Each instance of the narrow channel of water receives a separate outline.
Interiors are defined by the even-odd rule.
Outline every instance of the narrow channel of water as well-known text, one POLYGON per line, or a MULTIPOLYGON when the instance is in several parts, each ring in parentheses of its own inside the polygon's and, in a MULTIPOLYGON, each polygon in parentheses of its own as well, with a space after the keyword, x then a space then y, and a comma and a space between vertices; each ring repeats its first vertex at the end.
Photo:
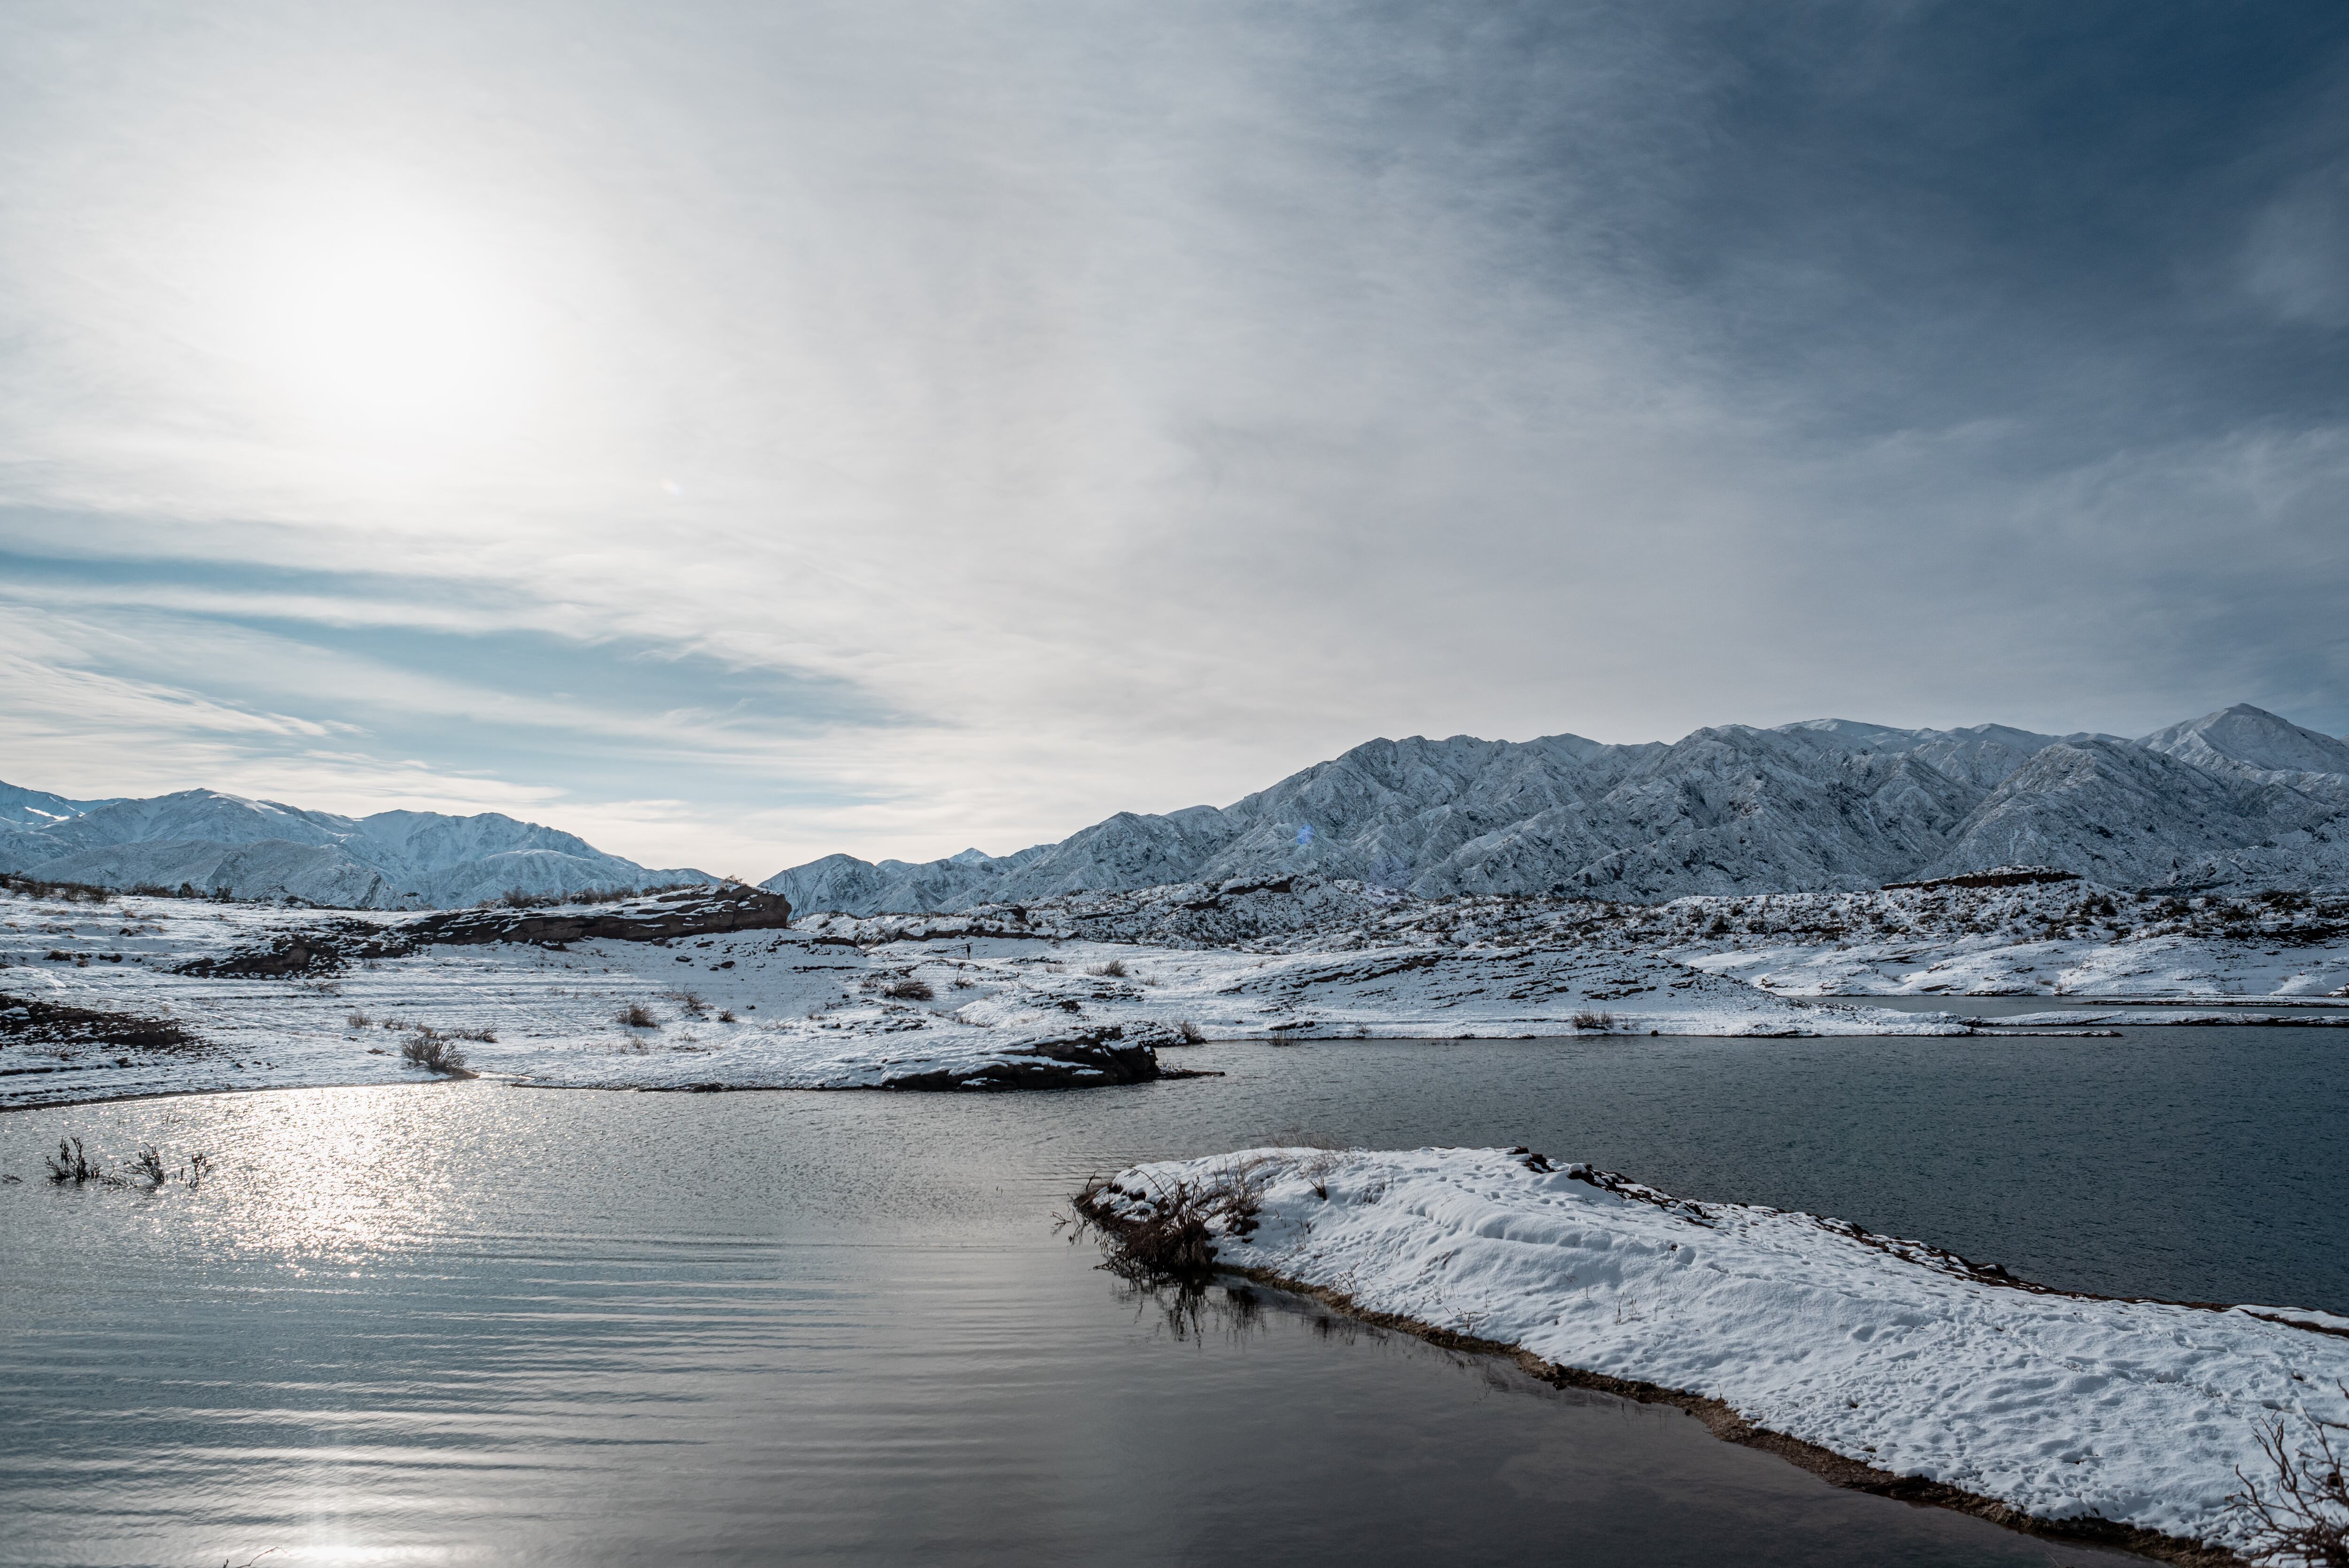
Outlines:
POLYGON ((855 1094, 621 1095, 461 1085, 157 1100, 1 1116, 0 1272, 0 1563, 89 1564, 406 1563, 1190 1563, 1262 1551, 1319 1563, 2038 1563, 2098 1560, 1961 1517, 1834 1491, 1767 1456, 1719 1444, 1678 1413, 1541 1388, 1506 1369, 1350 1326, 1277 1298, 1236 1305, 1213 1294, 1195 1318, 1122 1288, 1051 1227, 1061 1197, 1083 1174, 1142 1157, 1224 1150, 1298 1124, 1370 1144, 1530 1142, 1692 1194, 1826 1210, 2089 1287, 2349 1306, 2337 1239, 2344 1196, 2340 1030, 2133 1030, 2126 1040, 1376 1042, 1203 1047, 1185 1059, 1230 1077, 1117 1090, 970 1098, 855 1094), (118 1159, 146 1140, 220 1157, 200 1193, 55 1190, 40 1179, 43 1149, 69 1132, 118 1159))

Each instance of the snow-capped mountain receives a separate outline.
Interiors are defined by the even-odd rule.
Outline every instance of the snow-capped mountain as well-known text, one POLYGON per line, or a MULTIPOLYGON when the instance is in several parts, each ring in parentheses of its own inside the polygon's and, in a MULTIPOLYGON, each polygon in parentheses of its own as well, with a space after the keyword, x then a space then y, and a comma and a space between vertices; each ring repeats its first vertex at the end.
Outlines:
POLYGON ((102 806, 115 803, 110 800, 85 801, 0 783, 0 830, 50 827, 102 806))
POLYGON ((2240 704, 2136 740, 2093 733, 2054 737, 1992 724, 1952 730, 1901 729, 1830 718, 1764 729, 1734 725, 1701 729, 1675 743, 1610 746, 1567 735, 1513 744, 1464 738, 1371 741, 1221 810, 1201 805, 1159 817, 1121 813, 1061 841, 992 859, 971 851, 921 865, 832 856, 785 871, 764 883, 802 909, 868 913, 957 910, 984 903, 1310 871, 1419 892, 1580 894, 1647 902, 1694 893, 1854 889, 2019 863, 2052 865, 2119 886, 2349 886, 2349 744, 2240 704))
POLYGON ((356 819, 201 789, 141 799, 83 802, 0 785, 0 869, 50 880, 119 887, 146 884, 229 890, 240 898, 298 898, 343 907, 388 908, 463 905, 518 889, 535 895, 716 880, 693 870, 651 870, 599 851, 574 835, 492 812, 465 817, 399 810, 356 819))

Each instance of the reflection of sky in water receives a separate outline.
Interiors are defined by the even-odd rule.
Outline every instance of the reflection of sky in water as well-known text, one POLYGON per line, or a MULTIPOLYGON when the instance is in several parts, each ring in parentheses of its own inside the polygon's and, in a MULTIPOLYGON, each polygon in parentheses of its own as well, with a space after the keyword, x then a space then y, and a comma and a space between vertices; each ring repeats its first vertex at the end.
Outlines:
POLYGON ((1972 1521, 1830 1491, 1767 1456, 1715 1444, 1678 1415, 1560 1398, 1381 1337, 1324 1336, 1293 1311, 1194 1334, 1118 1288, 1050 1226, 1056 1201, 1086 1174, 1139 1157, 1231 1147, 1297 1123, 1380 1145, 1528 1140, 1687 1191, 1832 1212, 2003 1262, 2025 1275, 2114 1290, 2349 1305, 2349 1276, 2329 1219, 2343 1207, 2349 1105, 2325 1032, 2198 1030, 2045 1043, 1640 1041, 1203 1047, 1185 1058, 1232 1077, 1129 1090, 1002 1097, 534 1093, 484 1084, 150 1100, 0 1117, 0 1563, 265 1563, 1202 1562, 1240 1539, 1267 1553, 1364 1563, 1534 1560, 2046 1564, 2049 1548, 1972 1521), (40 1152, 67 1131, 118 1161, 144 1140, 222 1157, 201 1194, 53 1191, 38 1180, 40 1152), (2230 1172, 2223 1190, 2179 1189, 2164 1166, 2189 1141, 2230 1172))

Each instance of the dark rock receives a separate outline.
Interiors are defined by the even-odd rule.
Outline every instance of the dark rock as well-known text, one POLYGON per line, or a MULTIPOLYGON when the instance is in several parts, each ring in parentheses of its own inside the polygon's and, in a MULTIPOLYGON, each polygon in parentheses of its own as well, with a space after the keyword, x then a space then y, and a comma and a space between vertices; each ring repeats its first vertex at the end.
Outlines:
POLYGON ((31 1044, 102 1044, 154 1050, 180 1050, 200 1046, 202 1042, 174 1020, 128 1014, 109 1013, 24 996, 0 994, 0 1038, 31 1044))
POLYGON ((1031 1043, 1005 1053, 1015 1059, 987 1063, 969 1068, 936 1070, 888 1079, 882 1088, 903 1090, 983 1089, 988 1090, 1090 1088, 1149 1081, 1162 1076, 1153 1045, 1128 1040, 1122 1026, 1110 1026, 1080 1034, 1031 1043))
POLYGON ((783 896, 740 885, 719 888, 682 890, 638 903, 581 909, 519 910, 500 907, 440 913, 406 922, 388 932, 410 945, 503 942, 552 945, 595 938, 657 942, 686 936, 787 927, 792 908, 783 896))

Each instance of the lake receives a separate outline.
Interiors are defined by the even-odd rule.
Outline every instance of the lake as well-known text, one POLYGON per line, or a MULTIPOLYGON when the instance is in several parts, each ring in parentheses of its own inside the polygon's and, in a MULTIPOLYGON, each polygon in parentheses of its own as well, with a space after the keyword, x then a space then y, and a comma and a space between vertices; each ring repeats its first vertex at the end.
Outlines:
POLYGON ((1268 1292, 1181 1299, 1124 1288, 1053 1223, 1078 1181, 1133 1160, 1226 1150, 1298 1126, 1362 1144, 1518 1143, 1616 1169, 1676 1193, 1827 1212, 2079 1289, 2349 1309, 2339 1218, 2349 1197, 2343 1030, 2232 1027, 2128 1030, 2121 1039, 1618 1039, 1206 1046, 1178 1059, 1229 1077, 1072 1093, 980 1096, 535 1091, 482 1083, 160 1099, 0 1115, 0 1563, 48 1564, 379 1563, 1189 1563, 1259 1552, 1346 1563, 2036 1563, 2129 1560, 1831 1488, 1767 1455, 1719 1443, 1678 1412, 1542 1387, 1508 1367, 1363 1328, 1268 1292), (200 1192, 52 1189, 39 1156, 66 1133, 118 1160, 147 1140, 219 1161, 200 1192))

